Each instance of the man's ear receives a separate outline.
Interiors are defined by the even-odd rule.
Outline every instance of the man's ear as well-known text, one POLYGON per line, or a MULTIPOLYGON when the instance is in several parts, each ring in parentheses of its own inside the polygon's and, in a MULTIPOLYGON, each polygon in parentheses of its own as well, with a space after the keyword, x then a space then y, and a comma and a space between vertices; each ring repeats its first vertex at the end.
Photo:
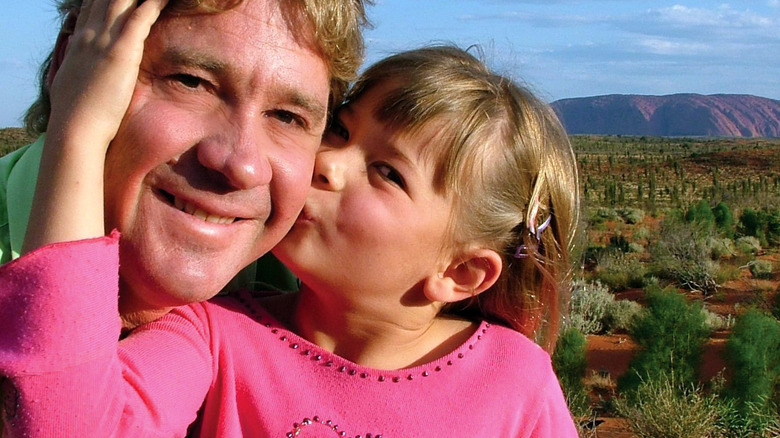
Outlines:
POLYGON ((54 78, 64 59, 70 39, 73 34, 78 16, 78 10, 68 13, 56 41, 54 49, 51 56, 51 63, 46 78, 47 89, 53 82, 54 78))
POLYGON ((483 248, 476 248, 467 251, 454 260, 442 271, 426 279, 424 287, 424 292, 429 301, 447 303, 460 301, 477 295, 488 289, 497 281, 502 269, 502 260, 500 255, 495 251, 483 248))

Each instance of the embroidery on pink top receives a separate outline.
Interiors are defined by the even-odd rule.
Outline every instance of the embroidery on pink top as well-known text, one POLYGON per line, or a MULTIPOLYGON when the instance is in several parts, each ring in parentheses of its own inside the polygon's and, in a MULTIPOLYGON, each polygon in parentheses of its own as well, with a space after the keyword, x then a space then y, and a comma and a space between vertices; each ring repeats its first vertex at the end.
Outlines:
MULTIPOLYGON (((332 432, 332 436, 341 437, 353 437, 345 431, 340 430, 339 426, 335 424, 330 420, 322 420, 318 415, 311 418, 305 418, 299 423, 293 423, 293 429, 286 434, 287 438, 301 437, 302 438, 308 437, 317 438, 322 438, 321 432, 328 431, 332 432)), ((354 435, 354 438, 383 438, 382 434, 362 434, 354 435)))

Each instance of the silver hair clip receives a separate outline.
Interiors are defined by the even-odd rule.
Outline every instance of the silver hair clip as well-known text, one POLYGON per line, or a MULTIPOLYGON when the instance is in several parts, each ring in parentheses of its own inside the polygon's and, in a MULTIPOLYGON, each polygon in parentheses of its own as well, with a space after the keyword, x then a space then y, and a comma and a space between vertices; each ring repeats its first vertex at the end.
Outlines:
MULTIPOLYGON (((530 237, 532 237, 536 242, 532 246, 532 248, 535 252, 538 248, 538 245, 541 240, 541 234, 549 225, 551 221, 552 216, 550 214, 546 219, 538 228, 534 229, 534 224, 530 223, 528 228, 530 237)), ((529 257, 529 247, 524 244, 520 244, 517 248, 513 256, 515 258, 525 258, 529 257)), ((533 217, 535 218, 535 214, 533 217)))

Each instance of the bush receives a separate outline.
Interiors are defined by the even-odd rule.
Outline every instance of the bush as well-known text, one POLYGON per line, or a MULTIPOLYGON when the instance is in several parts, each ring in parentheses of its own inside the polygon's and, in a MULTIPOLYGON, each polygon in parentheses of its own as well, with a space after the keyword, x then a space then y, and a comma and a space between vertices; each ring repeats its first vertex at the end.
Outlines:
POLYGON ((683 296, 674 290, 661 290, 654 287, 647 290, 648 301, 647 308, 631 327, 631 336, 642 349, 630 363, 628 372, 618 380, 618 387, 623 391, 631 392, 637 389, 641 383, 655 380, 665 375, 674 375, 681 384, 692 384, 697 381, 697 374, 702 354, 702 347, 710 332, 705 324, 705 316, 699 303, 688 304, 683 296))
POLYGON ((645 213, 642 209, 627 207, 618 210, 618 213, 625 223, 630 224, 636 224, 640 222, 644 219, 645 213))
POLYGON ((704 199, 689 207, 685 217, 686 222, 696 223, 701 225, 708 229, 714 228, 715 222, 715 217, 709 205, 704 199))
POLYGON ((614 208, 601 207, 596 211, 596 216, 604 220, 608 220, 615 221, 620 219, 620 217, 614 208))
POLYGON ((740 216, 740 229, 741 233, 748 236, 758 237, 761 230, 762 226, 758 213, 752 209, 746 207, 740 216))
POLYGON ((775 246, 780 245, 780 209, 768 209, 756 211, 746 208, 740 217, 740 230, 744 235, 757 237, 763 246, 775 246))
POLYGON ((569 408, 575 416, 587 415, 588 407, 587 393, 583 381, 586 368, 586 338, 576 327, 567 327, 559 337, 552 358, 553 367, 569 404, 569 408))
POLYGON ((619 291, 634 287, 643 287, 643 278, 646 273, 646 268, 636 256, 629 255, 622 251, 612 250, 602 251, 597 258, 597 265, 594 274, 597 279, 614 291, 619 291))
POLYGON ((643 240, 648 240, 650 236, 650 231, 645 227, 640 227, 634 232, 633 236, 634 240, 638 240, 636 241, 643 240))
POLYGON ((745 407, 741 409, 737 408, 733 400, 729 399, 720 399, 716 401, 716 406, 718 410, 718 418, 716 422, 716 429, 719 437, 728 438, 759 438, 780 437, 780 415, 776 410, 766 409, 763 404, 760 406, 753 403, 747 403, 745 407))
POLYGON ((637 389, 635 398, 631 400, 625 399, 619 399, 615 405, 619 414, 628 420, 637 436, 644 438, 677 438, 704 437, 713 436, 717 429, 716 421, 719 413, 717 408, 697 387, 679 382, 667 375, 661 375, 656 379, 643 382, 637 389))
POLYGON ((776 396, 780 382, 780 323, 775 319, 755 309, 751 309, 739 318, 726 344, 726 359, 731 368, 732 376, 728 391, 728 395, 736 401, 736 408, 743 413, 748 403, 766 406, 776 396))
POLYGON ((720 201, 712 210, 715 220, 716 228, 727 237, 733 237, 734 231, 734 220, 733 215, 729 207, 724 203, 720 201))
POLYGON ((644 253, 645 249, 643 245, 639 244, 640 243, 630 242, 628 246, 628 252, 630 253, 639 254, 644 253))
POLYGON ((741 273, 740 267, 728 264, 719 265, 715 276, 717 284, 723 284, 728 281, 737 279, 740 277, 741 273))
POLYGON ((615 332, 629 332, 635 320, 641 313, 643 309, 639 303, 629 300, 613 300, 607 307, 607 311, 603 322, 604 330, 610 333, 615 332))
POLYGON ((702 309, 704 317, 704 324, 709 331, 714 331, 721 330, 727 328, 727 321, 721 316, 706 309, 702 309))
POLYGON ((608 308, 614 300, 614 295, 604 286, 598 282, 587 282, 583 280, 578 280, 574 282, 571 300, 571 309, 569 319, 569 324, 585 335, 599 333, 604 329, 603 322, 608 308))
POLYGON ((773 271, 773 266, 770 260, 754 260, 748 263, 748 267, 753 277, 758 278, 771 278, 773 271))
POLYGON ((757 237, 751 236, 743 236, 738 238, 735 242, 738 251, 743 254, 750 255, 750 254, 754 255, 761 251, 761 245, 757 237))
POLYGON ((709 243, 711 251, 711 257, 714 259, 719 259, 733 257, 735 254, 734 241, 728 238, 712 238, 709 243))
POLYGON ((649 249, 653 258, 653 272, 660 277, 669 279, 688 289, 701 291, 705 295, 710 295, 716 293, 718 285, 716 278, 718 264, 710 259, 711 250, 709 244, 711 240, 711 232, 701 225, 694 223, 684 223, 674 220, 664 220, 658 242, 649 249))

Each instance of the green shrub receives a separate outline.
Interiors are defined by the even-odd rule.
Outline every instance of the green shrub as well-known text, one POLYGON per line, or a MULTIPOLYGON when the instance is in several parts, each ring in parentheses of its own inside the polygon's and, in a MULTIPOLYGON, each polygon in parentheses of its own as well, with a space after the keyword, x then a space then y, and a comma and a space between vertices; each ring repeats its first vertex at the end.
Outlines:
POLYGON ((562 332, 557 341, 552 360, 554 369, 569 404, 569 408, 575 416, 581 416, 587 414, 588 408, 587 394, 583 380, 586 368, 586 338, 576 327, 568 327, 562 332))
POLYGON ((718 266, 717 271, 715 275, 715 280, 717 284, 723 284, 728 281, 737 279, 740 277, 741 273, 740 267, 728 264, 722 264, 718 266))
POLYGON ((620 219, 620 217, 615 209, 611 208, 602 207, 597 210, 596 215, 597 216, 605 220, 615 221, 620 219))
POLYGON ((704 324, 709 331, 713 331, 722 330, 728 328, 726 319, 719 315, 710 311, 704 308, 702 310, 704 317, 704 324))
POLYGON ((709 244, 712 258, 717 260, 718 259, 733 257, 736 253, 733 240, 729 238, 720 238, 714 237, 710 240, 709 244))
POLYGON ((726 344, 726 359, 731 368, 732 376, 728 390, 729 396, 735 400, 737 409, 743 412, 747 403, 757 405, 770 403, 777 393, 780 382, 780 324, 776 319, 752 308, 739 318, 726 344))
POLYGON ((632 399, 621 398, 615 404, 618 413, 628 420, 637 436, 644 438, 676 438, 705 437, 713 436, 717 429, 717 420, 719 411, 709 398, 705 397, 699 388, 686 383, 682 383, 664 373, 656 379, 642 382, 636 390, 636 397, 632 399))
POLYGON ((718 285, 716 278, 718 264, 710 259, 711 249, 709 245, 711 241, 711 232, 701 225, 696 223, 685 223, 674 220, 665 220, 662 225, 658 241, 649 248, 653 259, 653 271, 655 275, 671 280, 688 289, 701 291, 704 295, 710 295, 716 293, 718 285))
POLYGON ((629 251, 629 242, 626 237, 619 234, 609 237, 609 243, 606 247, 607 251, 619 251, 625 253, 629 251))
POLYGON ((604 330, 610 333, 617 332, 629 332, 634 322, 639 316, 643 309, 639 303, 629 300, 613 300, 607 307, 607 311, 603 322, 604 330))
POLYGON ((745 208, 739 218, 740 224, 740 230, 742 234, 749 236, 758 237, 761 230, 762 226, 760 218, 758 214, 755 210, 749 208, 745 208))
POLYGON ((739 252, 743 254, 750 255, 754 255, 761 251, 761 245, 758 239, 754 236, 743 236, 738 238, 735 242, 736 247, 739 252))
POLYGON ((779 285, 775 292, 774 297, 772 300, 771 309, 772 314, 775 318, 780 320, 780 285, 779 285))
POLYGON ((776 246, 780 245, 780 209, 767 209, 756 211, 746 208, 740 217, 740 232, 747 236, 757 237, 763 246, 776 246))
POLYGON ((773 273, 773 266, 770 260, 754 260, 748 263, 748 267, 753 277, 758 278, 771 278, 773 273))
POLYGON ((627 207, 618 210, 618 213, 625 223, 630 224, 635 224, 639 223, 645 218, 645 213, 642 209, 627 207))
POLYGON ((631 253, 636 254, 640 254, 645 252, 645 248, 644 246, 640 244, 635 242, 631 242, 628 246, 628 252, 631 253))
POLYGON ((715 222, 715 217, 712 210, 709 205, 705 200, 702 200, 697 203, 689 207, 685 217, 686 222, 691 222, 699 224, 708 229, 714 228, 715 222))
POLYGON ((578 280, 574 282, 571 299, 571 309, 569 317, 569 325, 574 327, 580 332, 584 334, 592 334, 599 333, 604 329, 603 322, 608 308, 614 300, 614 295, 603 285, 599 282, 587 282, 583 280, 578 280))
POLYGON ((702 354, 702 347, 710 332, 705 324, 705 316, 699 303, 688 304, 683 296, 675 290, 662 290, 654 287, 647 290, 648 299, 647 308, 632 326, 630 334, 641 349, 630 363, 628 371, 617 382, 621 391, 633 392, 643 382, 652 381, 664 375, 674 375, 681 384, 692 384, 697 381, 697 374, 702 354))
POLYGON ((718 418, 715 423, 718 437, 729 438, 761 438, 780 437, 780 414, 777 410, 767 409, 764 404, 747 403, 743 408, 737 408, 733 399, 716 399, 716 406, 718 410, 718 418))
POLYGON ((734 220, 733 215, 729 207, 724 203, 720 201, 712 210, 715 220, 716 228, 727 237, 733 237, 734 231, 734 220))
POLYGON ((602 251, 597 258, 597 266, 594 272, 596 279, 609 287, 612 291, 619 291, 631 288, 642 287, 644 275, 646 274, 646 269, 643 263, 636 257, 622 251, 612 250, 602 251))
POLYGON ((645 227, 639 227, 634 233, 633 237, 635 241, 644 240, 648 240, 650 236, 650 231, 645 227))

